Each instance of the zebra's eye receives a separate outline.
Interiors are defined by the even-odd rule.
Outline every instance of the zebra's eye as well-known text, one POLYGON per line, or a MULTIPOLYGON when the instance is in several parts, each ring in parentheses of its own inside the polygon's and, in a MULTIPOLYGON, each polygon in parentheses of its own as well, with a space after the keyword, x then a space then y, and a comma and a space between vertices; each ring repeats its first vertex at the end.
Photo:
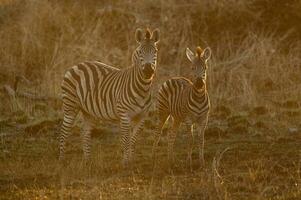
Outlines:
POLYGON ((197 68, 195 66, 191 66, 191 69, 194 70, 197 68))

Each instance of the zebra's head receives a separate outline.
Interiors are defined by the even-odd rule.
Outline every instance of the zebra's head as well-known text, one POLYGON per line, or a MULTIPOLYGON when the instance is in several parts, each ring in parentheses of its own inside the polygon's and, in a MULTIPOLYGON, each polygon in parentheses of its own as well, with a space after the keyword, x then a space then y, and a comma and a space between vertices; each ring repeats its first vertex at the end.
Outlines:
POLYGON ((140 67, 143 73, 144 77, 144 78, 148 79, 152 78, 156 69, 157 61, 157 54, 158 50, 157 48, 157 44, 159 40, 159 31, 160 30, 156 29, 151 33, 148 28, 144 31, 141 29, 137 29, 135 35, 136 41, 137 41, 139 45, 136 49, 133 55, 133 59, 134 65, 140 67))
POLYGON ((193 53, 188 47, 186 50, 186 55, 187 57, 190 61, 192 65, 191 66, 192 71, 193 75, 193 82, 196 89, 202 89, 206 82, 206 75, 207 67, 208 69, 207 63, 211 56, 211 51, 210 47, 208 47, 203 50, 199 47, 196 48, 196 53, 193 53))

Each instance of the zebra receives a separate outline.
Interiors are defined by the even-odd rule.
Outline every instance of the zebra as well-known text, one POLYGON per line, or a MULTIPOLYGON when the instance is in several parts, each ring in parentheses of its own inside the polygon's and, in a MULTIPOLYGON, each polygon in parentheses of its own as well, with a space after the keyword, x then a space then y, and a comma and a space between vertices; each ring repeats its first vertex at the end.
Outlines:
POLYGON ((83 124, 81 132, 83 144, 84 159, 90 160, 91 136, 91 131, 97 120, 105 122, 119 122, 121 135, 121 147, 123 154, 123 163, 125 167, 132 159, 134 151, 134 147, 137 137, 142 129, 144 122, 144 117, 148 111, 152 103, 151 88, 157 65, 157 54, 158 50, 157 45, 159 41, 159 30, 155 29, 152 33, 149 29, 143 30, 138 28, 135 33, 135 38, 138 44, 138 46, 132 54, 132 66, 124 69, 119 69, 108 65, 98 61, 88 61, 80 63, 68 69, 65 74, 61 86, 62 90, 63 112, 64 116, 61 128, 60 141, 60 154, 59 159, 64 161, 64 156, 67 136, 69 136, 75 119, 80 111, 83 115, 83 124))
POLYGON ((159 89, 157 99, 156 109, 158 116, 157 126, 155 132, 155 139, 153 147, 153 158, 158 145, 164 124, 170 117, 172 120, 171 128, 168 132, 168 160, 174 163, 173 148, 176 136, 176 133, 181 124, 184 123, 190 128, 192 141, 189 154, 190 162, 191 165, 191 153, 193 146, 193 136, 195 129, 199 130, 198 138, 199 142, 199 159, 201 167, 204 163, 204 132, 207 125, 210 106, 209 96, 206 87, 206 78, 207 74, 206 71, 208 67, 207 63, 211 56, 211 50, 209 46, 203 50, 197 46, 195 55, 188 47, 186 50, 186 56, 191 63, 191 67, 193 76, 192 81, 183 77, 174 77, 164 82, 159 89))

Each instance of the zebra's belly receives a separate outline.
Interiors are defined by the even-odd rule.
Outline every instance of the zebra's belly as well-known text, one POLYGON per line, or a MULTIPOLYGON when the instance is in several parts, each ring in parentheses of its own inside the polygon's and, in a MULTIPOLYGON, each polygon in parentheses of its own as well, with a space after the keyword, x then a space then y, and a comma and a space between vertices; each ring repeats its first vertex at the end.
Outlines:
MULTIPOLYGON (((120 117, 116 108, 116 102, 108 101, 107 102, 103 101, 101 101, 91 104, 85 104, 87 105, 82 104, 82 109, 85 115, 89 115, 89 117, 95 119, 93 120, 109 121, 116 122, 120 120, 120 117)), ((149 110, 151 103, 149 103, 143 106, 135 106, 133 105, 130 110, 126 111, 129 117, 132 121, 140 121, 146 115, 149 110)))
POLYGON ((108 100, 109 99, 103 100, 97 100, 95 99, 90 101, 90 103, 87 96, 84 101, 81 102, 81 104, 82 110, 85 115, 89 115, 89 117, 95 119, 93 120, 110 121, 118 121, 119 119, 119 117, 116 110, 116 102, 108 100))
POLYGON ((209 109, 207 110, 201 114, 197 114, 189 112, 183 112, 175 113, 171 113, 171 115, 173 118, 181 123, 191 124, 198 123, 205 117, 209 114, 208 113, 209 109))

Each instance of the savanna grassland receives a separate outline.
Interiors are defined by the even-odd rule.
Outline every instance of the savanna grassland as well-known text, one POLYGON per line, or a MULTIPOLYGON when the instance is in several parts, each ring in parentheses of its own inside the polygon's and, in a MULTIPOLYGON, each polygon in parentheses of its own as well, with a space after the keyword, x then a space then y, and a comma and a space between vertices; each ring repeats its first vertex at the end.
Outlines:
POLYGON ((301 2, 297 0, 168 0, 115 0, 111 1, 95 0, 78 1, 66 0, 0 0, 0 199, 213 199, 273 199, 294 200, 301 199, 301 13, 301 2), (198 45, 204 48, 209 45, 213 51, 209 66, 207 83, 212 105, 208 127, 205 134, 205 166, 200 169, 197 162, 198 154, 196 146, 192 154, 193 160, 192 166, 187 161, 187 154, 190 143, 189 133, 183 128, 179 131, 175 146, 176 164, 170 170, 167 160, 167 142, 164 136, 160 142, 156 165, 153 168, 151 156, 155 115, 152 107, 136 149, 137 153, 132 170, 127 170, 122 168, 118 126, 114 124, 101 124, 93 131, 92 160, 88 165, 84 163, 79 132, 81 121, 79 117, 68 142, 67 151, 67 163, 61 167, 58 160, 58 136, 62 117, 60 95, 60 85, 65 69, 84 60, 97 60, 121 68, 131 66, 131 55, 137 44, 134 37, 134 32, 137 27, 159 28, 161 33, 157 71, 153 90, 155 94, 159 84, 173 76, 190 76, 190 67, 185 55, 186 47, 194 48, 198 45))

